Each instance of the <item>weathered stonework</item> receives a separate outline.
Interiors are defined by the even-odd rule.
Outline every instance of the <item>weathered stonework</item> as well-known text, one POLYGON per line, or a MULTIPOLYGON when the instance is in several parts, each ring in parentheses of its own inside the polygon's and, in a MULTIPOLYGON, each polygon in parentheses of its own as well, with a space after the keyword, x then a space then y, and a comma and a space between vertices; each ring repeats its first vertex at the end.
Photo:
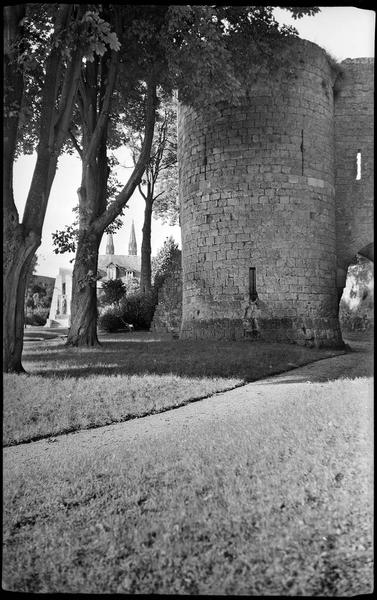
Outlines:
MULTIPOLYGON (((338 346, 342 341, 338 318, 335 189, 334 99, 333 90, 336 74, 324 51, 314 44, 301 40, 292 42, 293 74, 289 79, 264 79, 248 90, 248 98, 238 106, 219 105, 218 115, 208 117, 205 105, 200 113, 181 105, 178 120, 178 160, 180 168, 183 292, 181 338, 209 337, 239 339, 246 337, 297 342, 305 345, 338 346), (250 268, 256 269, 256 291, 250 288, 250 268)), ((371 213, 369 195, 365 207, 366 223, 371 213)), ((338 109, 338 136, 342 136, 338 109)), ((339 142, 336 153, 342 152, 339 142)))
POLYGON ((344 277, 350 262, 356 253, 360 252, 368 258, 372 258, 370 245, 373 239, 374 160, 374 59, 368 58, 352 59, 341 62, 342 72, 335 89, 335 158, 337 251, 338 267, 343 270, 344 277), (357 155, 360 151, 360 179, 357 178, 357 155))

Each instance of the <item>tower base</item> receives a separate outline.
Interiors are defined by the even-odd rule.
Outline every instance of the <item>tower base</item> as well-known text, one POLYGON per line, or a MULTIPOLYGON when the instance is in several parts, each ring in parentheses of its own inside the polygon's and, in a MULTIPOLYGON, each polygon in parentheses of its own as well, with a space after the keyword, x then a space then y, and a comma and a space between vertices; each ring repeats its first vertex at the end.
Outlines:
POLYGON ((225 319, 196 320, 198 319, 182 320, 180 339, 216 339, 295 343, 306 347, 343 349, 345 345, 343 341, 338 319, 322 318, 315 319, 305 318, 262 318, 247 323, 242 319, 225 319))

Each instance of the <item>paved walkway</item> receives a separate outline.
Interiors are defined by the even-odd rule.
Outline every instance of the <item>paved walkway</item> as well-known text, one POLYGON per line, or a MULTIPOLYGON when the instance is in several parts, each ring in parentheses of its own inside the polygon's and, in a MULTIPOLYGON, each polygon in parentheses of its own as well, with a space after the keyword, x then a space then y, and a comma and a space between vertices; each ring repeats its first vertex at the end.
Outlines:
POLYGON ((53 462, 62 460, 75 455, 88 453, 92 455, 100 448, 107 446, 109 453, 117 444, 128 445, 145 436, 152 441, 155 436, 169 432, 169 435, 181 435, 186 427, 203 427, 205 421, 210 421, 212 426, 219 420, 225 420, 236 411, 240 414, 244 413, 246 418, 250 413, 268 410, 276 403, 302 397, 309 383, 321 387, 328 381, 347 378, 353 380, 352 391, 356 398, 366 394, 373 395, 373 356, 365 343, 354 343, 352 346, 354 351, 346 354, 318 361, 266 379, 257 381, 235 389, 162 413, 90 430, 86 430, 3 449, 4 471, 4 484, 7 477, 7 470, 15 476, 15 470, 27 468, 29 462, 40 461, 53 462), (358 378, 368 376, 367 380, 358 378))

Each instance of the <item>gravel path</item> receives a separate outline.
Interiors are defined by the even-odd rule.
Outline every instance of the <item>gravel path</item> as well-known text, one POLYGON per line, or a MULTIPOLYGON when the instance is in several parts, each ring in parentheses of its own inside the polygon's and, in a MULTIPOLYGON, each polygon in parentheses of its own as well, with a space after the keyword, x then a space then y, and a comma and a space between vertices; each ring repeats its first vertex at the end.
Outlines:
POLYGON ((309 383, 321 387, 324 382, 346 377, 350 379, 350 393, 356 397, 373 394, 372 379, 356 379, 372 373, 373 360, 369 344, 354 342, 352 346, 353 352, 316 362, 273 377, 248 384, 242 387, 207 398, 170 411, 96 429, 82 431, 3 449, 4 482, 5 486, 8 477, 14 477, 17 471, 27 468, 31 463, 42 460, 48 463, 60 462, 72 459, 75 455, 96 452, 99 448, 108 446, 109 453, 118 445, 131 445, 139 438, 147 436, 150 441, 165 431, 169 431, 169 435, 181 435, 188 423, 192 427, 203 427, 204 421, 211 421, 212 426, 218 420, 226 420, 228 416, 236 411, 247 418, 250 413, 269 410, 274 405, 297 398, 301 398, 309 383))

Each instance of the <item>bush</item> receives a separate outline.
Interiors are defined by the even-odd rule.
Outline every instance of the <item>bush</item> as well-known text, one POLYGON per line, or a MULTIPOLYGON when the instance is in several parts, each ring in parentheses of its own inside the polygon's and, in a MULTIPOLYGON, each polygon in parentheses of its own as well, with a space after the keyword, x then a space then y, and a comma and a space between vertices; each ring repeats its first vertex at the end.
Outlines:
POLYGON ((373 262, 358 255, 355 260, 354 264, 351 264, 348 269, 346 285, 339 306, 339 317, 342 328, 351 331, 368 331, 373 329, 374 325, 374 303, 373 280, 373 262))
POLYGON ((373 314, 368 314, 365 310, 363 313, 360 311, 353 311, 342 305, 339 315, 340 321, 342 328, 348 331, 368 331, 372 330, 374 326, 373 314))
POLYGON ((33 310, 27 310, 25 316, 25 324, 35 326, 41 326, 45 325, 49 314, 49 308, 38 308, 33 310))
POLYGON ((116 331, 119 329, 124 328, 124 323, 123 323, 118 310, 113 308, 108 308, 99 316, 98 320, 98 324, 99 328, 103 330, 111 333, 116 331))
POLYGON ((121 312, 123 321, 134 326, 135 329, 142 330, 149 330, 153 317, 155 309, 155 298, 153 294, 149 295, 145 295, 140 293, 135 293, 127 297, 121 302, 122 312, 121 312))

